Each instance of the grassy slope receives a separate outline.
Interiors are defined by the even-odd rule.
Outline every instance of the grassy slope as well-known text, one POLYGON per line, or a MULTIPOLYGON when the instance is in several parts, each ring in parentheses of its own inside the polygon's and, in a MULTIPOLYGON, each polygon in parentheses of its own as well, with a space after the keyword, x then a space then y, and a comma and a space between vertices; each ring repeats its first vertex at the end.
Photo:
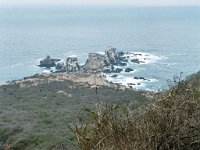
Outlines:
MULTIPOLYGON (((96 102, 96 94, 95 90, 88 87, 84 87, 74 83, 70 81, 65 81, 61 82, 57 81, 40 85, 33 87, 19 88, 19 85, 6 85, 0 86, 0 148, 16 150, 37 150, 43 150, 53 148, 51 149, 62 149, 57 147, 52 148, 56 144, 65 141, 65 146, 69 149, 76 149, 73 143, 75 143, 75 138, 72 132, 68 128, 67 124, 71 124, 78 114, 82 114, 82 110, 85 108, 92 108, 96 102), (65 94, 71 94, 71 97, 65 94), (58 91, 62 91, 63 92, 57 93, 58 91)), ((134 102, 134 107, 138 106, 142 103, 145 98, 140 92, 135 92, 131 90, 127 90, 123 91, 121 90, 111 89, 107 87, 103 87, 98 89, 99 99, 107 103, 119 101, 127 102, 132 101, 134 102)))

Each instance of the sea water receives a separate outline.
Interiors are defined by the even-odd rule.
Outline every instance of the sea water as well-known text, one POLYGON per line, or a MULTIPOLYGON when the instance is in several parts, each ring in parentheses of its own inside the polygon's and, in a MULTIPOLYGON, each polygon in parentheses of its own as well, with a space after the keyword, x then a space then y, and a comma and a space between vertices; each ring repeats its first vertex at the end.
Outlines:
POLYGON ((87 58, 88 52, 104 52, 110 46, 117 48, 118 51, 131 52, 148 53, 151 57, 147 63, 141 64, 127 64, 135 70, 130 73, 123 72, 116 78, 111 78, 108 76, 109 80, 125 83, 134 82, 133 78, 137 76, 147 78, 150 82, 144 82, 136 88, 157 89, 167 86, 167 80, 171 79, 182 72, 186 76, 200 70, 200 7, 137 7, 125 6, 121 7, 117 6, 54 6, 26 7, 0 7, 0 83, 4 83, 9 80, 15 80, 38 73, 42 73, 44 69, 37 67, 40 59, 49 55, 54 58, 60 58, 64 60, 71 55, 76 55, 79 59, 80 63, 84 64, 87 58))

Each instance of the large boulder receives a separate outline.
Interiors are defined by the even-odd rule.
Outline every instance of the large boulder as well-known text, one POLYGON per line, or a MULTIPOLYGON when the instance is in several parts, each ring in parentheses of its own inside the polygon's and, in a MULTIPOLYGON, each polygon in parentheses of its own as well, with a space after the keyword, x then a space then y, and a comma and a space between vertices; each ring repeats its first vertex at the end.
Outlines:
POLYGON ((47 56, 47 57, 43 59, 40 61, 40 65, 38 66, 43 67, 50 68, 51 67, 55 67, 56 65, 55 61, 53 59, 52 60, 50 56, 47 56))
POLYGON ((118 52, 117 53, 116 48, 111 48, 105 51, 106 60, 107 59, 108 61, 110 66, 111 65, 126 66, 128 61, 128 58, 124 56, 126 54, 123 52, 118 52))
POLYGON ((118 52, 118 56, 122 57, 123 56, 125 55, 125 52, 118 52))
POLYGON ((116 51, 116 48, 111 48, 105 51, 105 55, 107 59, 108 61, 109 59, 109 63, 112 65, 116 65, 117 64, 118 54, 116 51))
POLYGON ((124 70, 120 68, 116 68, 116 69, 112 71, 115 73, 120 73, 124 70))
POLYGON ((83 67, 84 70, 87 71, 95 71, 99 70, 100 71, 107 65, 109 65, 109 63, 106 58, 105 55, 103 55, 96 53, 89 53, 88 58, 84 66, 83 67))
POLYGON ((66 71, 71 72, 77 72, 81 70, 81 66, 79 65, 78 58, 76 57, 68 57, 66 60, 66 71))
POLYGON ((135 70, 131 68, 127 68, 126 67, 125 72, 130 72, 135 70))
POLYGON ((64 71, 66 69, 65 66, 64 62, 61 61, 57 63, 55 68, 57 69, 55 70, 64 71))

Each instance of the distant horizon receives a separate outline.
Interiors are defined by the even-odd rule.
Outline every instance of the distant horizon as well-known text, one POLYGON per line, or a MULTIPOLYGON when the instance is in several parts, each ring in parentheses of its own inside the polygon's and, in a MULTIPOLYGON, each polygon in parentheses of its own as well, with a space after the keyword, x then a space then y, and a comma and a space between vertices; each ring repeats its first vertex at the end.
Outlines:
POLYGON ((26 8, 33 7, 39 7, 37 8, 42 7, 97 7, 95 6, 104 7, 200 7, 200 3, 199 5, 191 5, 193 4, 189 5, 130 5, 126 4, 128 5, 123 4, 125 5, 115 4, 32 4, 34 5, 27 4, 19 5, 21 4, 14 5, 16 4, 10 4, 8 5, 0 5, 0 8, 7 8, 20 7, 18 8, 24 7, 28 7, 26 8))
POLYGON ((120 0, 72 0, 74 1, 68 0, 36 0, 32 1, 26 0, 0 0, 0 6, 53 6, 51 5, 60 6, 97 6, 95 5, 102 6, 142 6, 146 7, 151 6, 149 7, 156 6, 154 7, 173 6, 200 6, 200 1, 198 0, 148 0, 150 1, 142 0, 139 1, 135 0, 124 0, 123 2, 120 0))

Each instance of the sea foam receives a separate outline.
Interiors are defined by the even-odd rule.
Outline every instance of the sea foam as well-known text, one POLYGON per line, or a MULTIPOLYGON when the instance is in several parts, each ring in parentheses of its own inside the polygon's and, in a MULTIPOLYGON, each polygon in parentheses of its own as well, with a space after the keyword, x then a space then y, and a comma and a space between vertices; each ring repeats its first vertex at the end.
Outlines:
POLYGON ((114 66, 114 68, 120 68, 124 70, 120 73, 103 73, 104 78, 109 82, 115 83, 126 86, 127 87, 135 89, 144 89, 149 90, 151 89, 147 89, 146 86, 149 83, 158 82, 158 80, 156 79, 143 76, 139 76, 135 74, 138 73, 142 74, 142 71, 145 69, 139 66, 152 64, 158 62, 159 60, 166 59, 162 56, 158 56, 150 53, 138 52, 128 52, 124 54, 124 58, 125 57, 128 59, 127 66, 114 66), (134 70, 130 72, 125 72, 126 67, 127 68, 131 68, 134 70), (137 61, 134 61, 135 60, 137 61))

